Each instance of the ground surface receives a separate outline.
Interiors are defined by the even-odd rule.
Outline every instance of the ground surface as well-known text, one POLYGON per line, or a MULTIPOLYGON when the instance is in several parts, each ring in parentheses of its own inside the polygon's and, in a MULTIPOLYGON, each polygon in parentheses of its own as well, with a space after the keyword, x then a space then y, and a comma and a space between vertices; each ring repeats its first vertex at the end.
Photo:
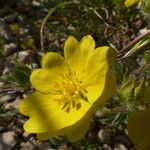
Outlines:
MULTIPOLYGON (((23 130, 23 124, 27 118, 18 113, 18 105, 22 98, 32 92, 30 86, 23 88, 14 84, 5 79, 14 71, 14 60, 17 60, 22 63, 27 65, 32 68, 37 68, 40 64, 40 56, 43 52, 40 51, 40 45, 39 32, 42 21, 50 8, 54 7, 52 2, 47 6, 40 1, 22 0, 13 0, 11 1, 7 0, 6 3, 0 2, 0 74, 1 78, 0 85, 0 150, 40 150, 56 149, 63 150, 71 150, 69 149, 77 150, 81 149, 94 150, 123 150, 134 149, 134 147, 127 135, 126 128, 126 122, 123 122, 121 128, 114 129, 113 126, 108 123, 106 115, 100 112, 96 112, 91 123, 91 127, 84 139, 76 143, 72 144, 63 138, 57 138, 49 141, 41 142, 37 140, 35 135, 29 134, 23 130)), ((47 27, 44 39, 45 47, 45 51, 54 51, 62 53, 63 45, 66 38, 70 35, 76 35, 77 38, 83 35, 92 34, 97 41, 99 45, 107 44, 111 44, 117 48, 120 49, 141 32, 146 29, 146 26, 140 15, 134 15, 130 18, 119 15, 117 12, 104 8, 100 11, 103 19, 101 19, 96 16, 100 23, 99 33, 94 33, 91 30, 83 31, 81 35, 77 34, 74 34, 75 30, 80 31, 79 27, 74 27, 67 19, 60 16, 60 12, 57 12, 59 17, 55 14, 54 21, 52 21, 52 27, 47 27), (58 27, 61 31, 57 30, 56 33, 52 28, 54 26, 58 27), (65 32, 64 28, 68 29, 65 32), (59 24, 61 20, 63 23, 59 24)), ((80 22, 81 20, 78 21, 77 16, 75 21, 80 22)))

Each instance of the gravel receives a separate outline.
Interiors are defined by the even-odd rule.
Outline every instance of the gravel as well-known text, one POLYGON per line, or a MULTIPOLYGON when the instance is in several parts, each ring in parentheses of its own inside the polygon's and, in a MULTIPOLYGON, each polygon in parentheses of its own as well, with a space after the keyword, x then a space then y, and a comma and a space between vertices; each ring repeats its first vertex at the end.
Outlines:
POLYGON ((14 131, 10 131, 0 134, 0 150, 10 150, 15 147, 15 146, 17 143, 17 136, 14 131))

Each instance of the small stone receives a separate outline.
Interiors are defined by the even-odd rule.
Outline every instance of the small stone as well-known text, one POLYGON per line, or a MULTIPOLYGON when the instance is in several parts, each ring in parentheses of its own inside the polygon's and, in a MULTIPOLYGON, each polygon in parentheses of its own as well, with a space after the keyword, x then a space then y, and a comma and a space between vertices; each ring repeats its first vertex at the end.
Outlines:
POLYGON ((99 118, 100 116, 101 118, 104 114, 104 113, 98 110, 97 110, 94 115, 99 118))
POLYGON ((6 55, 13 54, 17 49, 17 45, 14 43, 10 43, 8 44, 4 44, 3 49, 4 47, 4 54, 6 55))
POLYGON ((114 142, 117 143, 121 143, 127 147, 128 148, 132 147, 132 143, 129 138, 126 134, 122 134, 120 135, 116 135, 118 136, 114 137, 114 142))
POLYGON ((47 50, 50 51, 55 52, 59 52, 60 50, 60 48, 57 43, 51 43, 50 45, 49 43, 47 50))
POLYGON ((38 148, 36 149, 41 150, 50 150, 51 146, 50 147, 50 143, 46 142, 42 142, 38 143, 38 148))
POLYGON ((33 7, 38 7, 42 4, 41 3, 34 0, 33 1, 32 3, 33 7))
POLYGON ((59 146, 58 150, 68 150, 68 146, 65 144, 63 144, 59 146))
POLYGON ((23 146, 21 150, 35 150, 36 149, 36 145, 30 141, 27 141, 23 146))
POLYGON ((112 150, 112 149, 109 145, 105 144, 102 146, 102 150, 112 150))
POLYGON ((13 102, 9 103, 6 104, 4 108, 6 110, 18 110, 19 105, 18 107, 20 100, 20 98, 16 98, 13 102))
POLYGON ((4 30, 3 38, 9 42, 15 41, 13 40, 16 39, 12 36, 10 32, 6 30, 5 32, 4 30))
POLYGON ((98 133, 98 137, 102 143, 107 143, 108 144, 112 142, 110 142, 111 140, 112 132, 110 128, 105 128, 107 129, 101 129, 98 133))
POLYGON ((8 132, 7 132, 0 134, 0 150, 10 150, 15 147, 15 146, 17 142, 16 136, 17 137, 15 133, 16 132, 10 131, 8 132))
POLYGON ((1 30, 0 35, 3 34, 1 32, 5 29, 6 25, 6 23, 4 19, 2 18, 0 18, 0 32, 1 30))
POLYGON ((11 73, 13 70, 14 66, 13 62, 11 62, 7 61, 6 63, 5 61, 4 67, 4 71, 3 69, 2 75, 5 75, 11 73))
POLYGON ((33 53, 32 52, 31 50, 25 50, 27 51, 22 51, 18 53, 18 58, 21 62, 28 63, 29 62, 31 57, 29 56, 33 53))
POLYGON ((19 33, 21 37, 25 37, 29 36, 30 32, 28 28, 20 28, 19 31, 19 33))
POLYGON ((23 24, 26 23, 27 19, 28 18, 24 15, 19 15, 17 19, 17 20, 19 24, 23 24))
POLYGON ((144 34, 148 31, 148 28, 146 27, 139 30, 139 35, 144 34))
POLYGON ((0 126, 0 132, 5 129, 3 126, 0 126))
POLYGON ((48 33, 48 37, 47 37, 50 42, 52 42, 56 40, 56 34, 52 33, 48 33))
POLYGON ((5 103, 9 101, 14 100, 16 98, 16 94, 13 94, 9 95, 5 95, 1 97, 0 98, 0 103, 5 103))
POLYGON ((4 19, 0 18, 0 37, 3 38, 8 41, 13 41, 14 38, 13 37, 9 31, 8 29, 8 25, 6 23, 4 19))
POLYGON ((115 150, 129 150, 122 144, 115 144, 114 149, 115 150))
POLYGON ((27 138, 28 136, 29 138, 30 133, 29 133, 25 131, 24 130, 23 137, 27 138))
POLYGON ((74 26, 70 25, 67 27, 69 30, 75 31, 76 30, 74 26))
POLYGON ((16 17, 14 14, 10 14, 6 16, 5 15, 4 20, 8 23, 13 23, 15 21, 16 17))

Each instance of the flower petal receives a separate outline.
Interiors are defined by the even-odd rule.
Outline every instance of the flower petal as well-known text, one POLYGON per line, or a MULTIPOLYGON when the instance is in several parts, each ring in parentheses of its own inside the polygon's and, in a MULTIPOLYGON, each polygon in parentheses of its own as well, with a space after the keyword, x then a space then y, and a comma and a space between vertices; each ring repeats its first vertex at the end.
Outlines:
POLYGON ((43 69, 35 69, 32 73, 30 77, 30 82, 31 80, 32 85, 36 90, 41 92, 44 93, 48 93, 53 92, 56 87, 56 83, 60 82, 61 74, 67 71, 67 66, 65 61, 63 57, 60 55, 59 54, 50 52, 51 53, 47 53, 44 57, 43 55, 42 63, 43 69))
POLYGON ((126 0, 125 2, 125 6, 128 7, 130 7, 136 3, 138 3, 139 0, 126 0))
POLYGON ((88 114, 87 114, 80 120, 73 125, 70 126, 54 132, 52 130, 48 132, 44 133, 37 134, 38 139, 41 140, 46 140, 59 135, 66 135, 68 138, 70 142, 74 142, 80 140, 86 133, 89 127, 91 119, 93 113, 90 111, 89 110, 88 114))
POLYGON ((96 103, 102 103, 112 95, 115 89, 115 78, 113 74, 111 73, 110 66, 115 59, 116 57, 116 52, 112 49, 108 47, 105 46, 97 48, 91 56, 88 63, 86 73, 85 79, 83 82, 83 87, 89 92, 87 93, 88 99, 91 104, 96 103), (97 102, 97 100, 99 97, 99 101, 97 102))
POLYGON ((43 56, 42 59, 41 63, 43 68, 53 68, 54 66, 54 68, 58 67, 62 68, 61 67, 65 65, 64 56, 63 58, 60 54, 52 52, 49 52, 43 56))
POLYGON ((59 106, 58 101, 54 100, 55 98, 51 95, 42 94, 37 92, 25 98, 21 103, 19 108, 21 113, 30 117, 30 118, 24 125, 24 129, 29 132, 32 133, 37 133, 52 132, 52 134, 54 134, 58 132, 58 130, 60 130, 66 127, 70 126, 74 124, 80 120, 86 115, 88 111, 90 111, 91 106, 86 102, 82 100, 81 101, 81 106, 77 111, 75 108, 69 110, 71 111, 67 112, 63 109, 62 110, 62 105, 60 105, 59 106))
POLYGON ((92 110, 90 111, 78 122, 74 125, 70 127, 69 128, 71 129, 66 132, 67 134, 67 138, 68 136, 69 141, 74 142, 78 141, 79 140, 84 137, 89 127, 91 119, 93 113, 92 110))
POLYGON ((83 76, 84 78, 85 70, 85 66, 86 66, 88 61, 91 54, 92 53, 93 53, 95 46, 95 42, 91 36, 90 35, 86 35, 88 36, 83 37, 81 41, 79 42, 73 37, 68 38, 68 39, 65 44, 64 48, 64 52, 65 58, 70 67, 71 67, 72 71, 75 71, 79 80, 82 80, 83 76))

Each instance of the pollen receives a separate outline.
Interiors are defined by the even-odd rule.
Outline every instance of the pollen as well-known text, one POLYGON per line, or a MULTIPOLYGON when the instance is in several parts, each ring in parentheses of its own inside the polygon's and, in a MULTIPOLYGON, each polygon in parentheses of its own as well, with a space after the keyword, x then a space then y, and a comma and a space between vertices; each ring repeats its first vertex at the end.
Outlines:
POLYGON ((55 99, 59 102, 57 103, 62 106, 62 110, 63 109, 67 112, 71 111, 69 110, 71 109, 75 109, 77 110, 81 108, 81 100, 86 100, 84 101, 88 102, 87 95, 86 97, 87 93, 86 89, 83 88, 81 84, 82 82, 77 79, 76 74, 75 72, 67 72, 69 73, 60 74, 61 78, 61 80, 60 82, 56 84, 57 89, 55 93, 57 95, 59 95, 59 99, 55 99))

